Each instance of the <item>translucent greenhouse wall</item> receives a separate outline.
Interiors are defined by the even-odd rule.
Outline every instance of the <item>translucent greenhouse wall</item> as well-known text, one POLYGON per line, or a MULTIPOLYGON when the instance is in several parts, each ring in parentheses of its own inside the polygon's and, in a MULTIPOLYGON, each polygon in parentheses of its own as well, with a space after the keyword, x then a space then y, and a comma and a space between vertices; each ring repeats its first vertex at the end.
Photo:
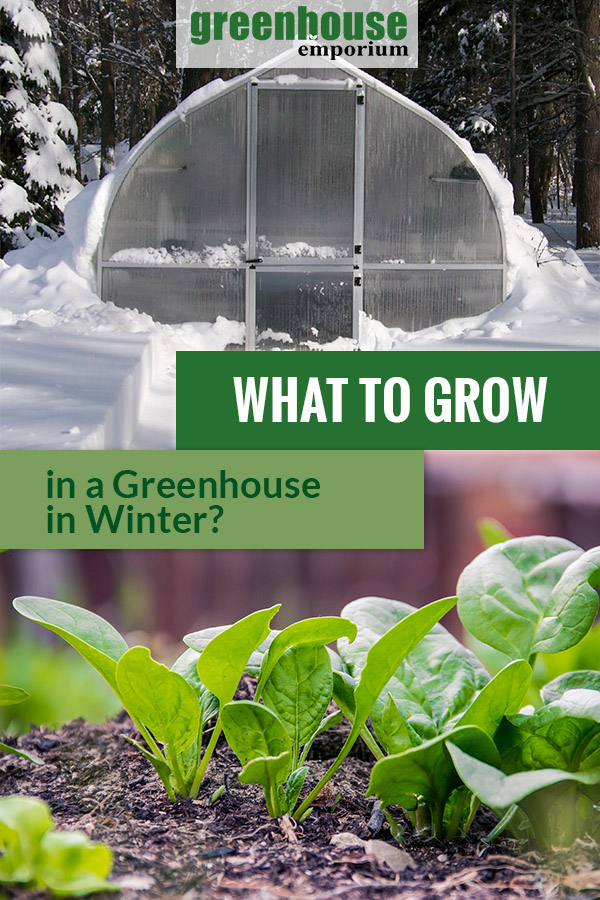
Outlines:
POLYGON ((137 150, 114 195, 105 226, 99 265, 102 297, 122 306, 135 307, 164 322, 213 321, 219 316, 247 323, 247 348, 260 339, 284 332, 295 341, 329 341, 340 335, 357 337, 360 309, 389 326, 412 331, 456 317, 476 315, 497 305, 504 298, 504 248, 498 215, 485 182, 447 130, 395 94, 365 76, 366 85, 333 67, 298 78, 272 70, 254 78, 252 74, 180 118, 173 118, 137 150))

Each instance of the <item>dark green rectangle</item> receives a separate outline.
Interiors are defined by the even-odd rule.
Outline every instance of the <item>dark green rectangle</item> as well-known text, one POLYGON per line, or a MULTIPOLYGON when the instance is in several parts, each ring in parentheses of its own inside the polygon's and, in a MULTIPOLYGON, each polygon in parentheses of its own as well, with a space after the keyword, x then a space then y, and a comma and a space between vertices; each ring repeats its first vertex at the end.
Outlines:
POLYGON ((461 352, 441 353, 420 351, 391 353, 343 352, 270 353, 266 352, 227 353, 177 352, 177 446, 181 449, 201 448, 330 449, 437 449, 594 449, 600 447, 600 417, 597 413, 597 388, 599 380, 599 357, 597 352, 461 352), (238 421, 233 377, 282 377, 285 386, 289 377, 296 377, 301 404, 310 377, 320 379, 328 421, 271 422, 270 409, 264 422, 238 421), (481 393, 474 405, 481 421, 431 422, 425 414, 425 388, 431 378, 446 378, 451 385, 450 401, 457 379, 474 379, 481 393), (532 378, 537 391, 542 377, 547 379, 541 421, 518 421, 514 400, 514 380, 532 378), (387 421, 381 401, 384 383, 397 376, 406 379, 410 388, 410 413, 404 422, 387 421), (349 378, 343 389, 343 421, 331 422, 331 404, 325 383, 326 378, 349 378), (359 378, 380 378, 375 423, 364 422, 364 388, 359 383, 359 378), (496 378, 505 380, 509 394, 508 415, 504 421, 486 421, 481 405, 484 390, 489 402, 487 410, 498 417, 501 391, 507 391, 487 380, 496 378))

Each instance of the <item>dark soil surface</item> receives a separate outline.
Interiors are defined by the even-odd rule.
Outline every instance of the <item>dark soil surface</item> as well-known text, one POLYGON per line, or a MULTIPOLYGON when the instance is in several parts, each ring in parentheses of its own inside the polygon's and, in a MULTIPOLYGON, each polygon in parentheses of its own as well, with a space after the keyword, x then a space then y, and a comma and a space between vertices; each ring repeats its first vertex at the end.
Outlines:
MULTIPOLYGON (((335 789, 343 795, 334 813, 318 807, 304 824, 296 826, 268 818, 261 789, 238 783, 239 764, 224 742, 220 742, 197 801, 181 800, 171 805, 152 767, 120 736, 133 730, 126 715, 98 727, 77 720, 54 732, 37 728, 18 742, 43 758, 46 765, 37 767, 15 756, 0 757, 0 782, 2 794, 20 793, 38 796, 50 805, 59 828, 84 829, 91 838, 108 843, 114 851, 113 877, 122 887, 124 900, 178 896, 187 900, 285 900, 291 898, 366 900, 459 900, 555 900, 562 897, 600 898, 600 882, 586 891, 598 874, 583 852, 581 863, 575 863, 572 852, 561 862, 562 875, 541 866, 541 860, 506 841, 489 846, 483 837, 491 825, 483 814, 476 822, 473 838, 453 845, 415 839, 407 827, 405 849, 411 856, 410 866, 397 874, 361 849, 337 850, 329 842, 336 833, 351 832, 365 839, 376 838, 396 847, 386 823, 378 833, 368 830, 374 801, 364 799, 371 764, 366 759, 350 758, 335 780, 335 789), (212 806, 211 794, 225 782, 226 790, 212 806)), ((335 736, 317 748, 319 758, 334 753, 335 736)), ((326 769, 326 759, 314 760, 309 777, 316 778, 326 769)), ((8 896, 36 897, 21 890, 8 896)))

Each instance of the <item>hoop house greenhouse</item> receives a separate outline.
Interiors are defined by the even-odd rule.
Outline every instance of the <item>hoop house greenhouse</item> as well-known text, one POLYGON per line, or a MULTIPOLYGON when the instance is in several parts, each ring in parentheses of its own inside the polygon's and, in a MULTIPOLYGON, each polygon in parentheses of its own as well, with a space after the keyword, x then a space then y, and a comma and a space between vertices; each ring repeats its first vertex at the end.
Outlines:
POLYGON ((431 114, 353 66, 338 62, 319 69, 291 71, 276 64, 200 90, 155 128, 132 152, 118 176, 109 202, 99 256, 100 296, 121 306, 136 307, 163 322, 214 321, 219 316, 246 323, 246 349, 254 348, 264 336, 286 333, 295 341, 329 341, 339 336, 358 337, 361 310, 388 326, 412 331, 453 318, 479 314, 497 305, 505 296, 505 243, 498 209, 477 160, 454 133, 431 114))

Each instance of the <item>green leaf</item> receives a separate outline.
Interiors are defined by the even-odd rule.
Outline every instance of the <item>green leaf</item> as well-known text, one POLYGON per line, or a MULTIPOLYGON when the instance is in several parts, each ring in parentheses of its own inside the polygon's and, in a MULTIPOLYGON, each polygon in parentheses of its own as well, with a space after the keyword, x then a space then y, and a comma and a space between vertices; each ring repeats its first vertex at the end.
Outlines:
MULTIPOLYGON (((463 646, 442 626, 437 624, 401 663, 381 692, 371 712, 371 720, 378 738, 385 747, 387 738, 393 740, 390 730, 401 729, 401 723, 391 706, 387 707, 386 724, 382 720, 389 693, 395 699, 397 708, 423 740, 429 739, 452 726, 489 679, 489 675, 474 654, 463 646)), ((416 610, 408 604, 382 598, 369 597, 349 603, 342 612, 358 624, 358 635, 352 646, 340 641, 340 651, 347 667, 356 679, 362 672, 369 650, 380 637, 416 610)), ((386 750, 393 752, 391 744, 386 750)))
POLYGON ((456 604, 456 597, 440 599, 408 615, 377 640, 368 652, 365 664, 354 692, 354 714, 350 733, 343 747, 332 764, 294 814, 300 821, 324 786, 341 765, 359 736, 375 703, 388 681, 406 657, 439 620, 444 615, 456 604))
POLYGON ((229 745, 244 767, 251 759, 269 756, 278 756, 285 751, 292 751, 291 740, 284 726, 270 709, 254 701, 241 700, 228 703, 222 708, 222 724, 229 745))
POLYGON ((308 772, 308 766, 304 765, 292 772, 289 777, 285 789, 285 797, 288 812, 292 813, 297 803, 308 772))
MULTIPOLYGON (((199 678, 209 691, 216 696, 222 706, 232 700, 250 656, 268 636, 270 622, 281 606, 277 605, 268 609, 260 610, 249 615, 215 636, 205 647, 198 660, 197 667, 199 678)), ((190 644, 190 640, 186 638, 186 643, 190 644)))
POLYGON ((598 813, 593 809, 594 803, 585 804, 586 790, 593 789, 596 803, 600 794, 597 787, 600 783, 600 767, 584 772, 574 772, 550 768, 515 773, 507 775, 494 766, 475 758, 464 749, 449 743, 448 748, 458 772, 463 780, 482 802, 496 810, 504 810, 514 804, 520 806, 526 813, 533 827, 538 841, 542 847, 569 844, 578 837, 583 837, 585 833, 598 828, 598 813), (584 803, 590 812, 586 815, 581 814, 584 803), (583 790, 570 790, 569 786, 582 786, 583 790))
POLYGON ((182 676, 152 659, 146 647, 134 647, 127 651, 118 662, 116 672, 118 688, 126 708, 149 728, 156 739, 166 744, 176 753, 185 750, 198 737, 199 723, 199 707, 195 692, 182 676))
POLYGON ((572 771, 600 767, 600 692, 583 688, 568 689, 556 698, 530 715, 523 714, 510 717, 500 728, 496 740, 503 758, 503 769, 510 774, 524 769, 557 768, 572 771))
POLYGON ((556 653, 575 645, 586 635, 593 623, 598 610, 599 600, 596 588, 600 586, 600 547, 595 547, 585 553, 567 567, 552 591, 548 604, 538 628, 533 646, 533 652, 541 652, 556 653))
POLYGON ((354 729, 360 722, 360 729, 364 725, 377 699, 387 683, 406 657, 431 629, 456 603, 455 596, 436 601, 408 615, 382 636, 369 650, 364 667, 361 672, 359 681, 354 692, 355 710, 354 729))
POLYGON ((388 697, 378 721, 377 735, 387 754, 395 754, 403 752, 408 749, 418 746, 423 742, 423 738, 417 733, 399 707, 392 694, 388 692, 388 697))
POLYGON ((372 771, 367 797, 375 795, 381 799, 383 807, 398 804, 408 810, 415 810, 420 802, 425 802, 430 809, 439 811, 440 821, 444 805, 453 791, 461 782, 446 747, 446 741, 450 740, 470 753, 499 764, 499 755, 491 738, 475 726, 460 726, 448 734, 439 736, 405 752, 388 757, 376 763, 372 771))
POLYGON ((202 683, 198 675, 197 666, 199 655, 195 650, 189 648, 178 657, 171 667, 171 671, 175 672, 180 675, 188 682, 195 692, 200 706, 202 729, 213 718, 218 715, 219 707, 219 701, 202 683))
POLYGON ((461 620, 471 634, 513 659, 527 659, 537 651, 557 652, 576 644, 591 626, 598 606, 598 595, 591 596, 582 586, 595 564, 592 557, 567 574, 569 567, 577 562, 584 552, 571 542, 558 538, 535 536, 513 539, 491 547, 476 557, 463 571, 458 582, 458 609, 461 620))
POLYGON ((494 736, 504 716, 512 715, 518 712, 529 688, 532 675, 531 668, 525 660, 519 660, 508 664, 484 687, 461 718, 458 724, 463 725, 476 725, 489 735, 494 736))
POLYGON ((496 544, 505 542, 514 536, 499 522, 493 518, 484 518, 478 519, 477 528, 479 535, 484 547, 488 548, 496 544))
POLYGON ((454 744, 449 742, 448 748, 457 770, 465 784, 487 805, 496 809, 505 809, 514 804, 520 804, 522 800, 545 787, 565 781, 575 781, 586 784, 600 784, 600 768, 584 773, 575 773, 554 769, 541 769, 535 772, 529 771, 506 775, 496 767, 475 758, 454 744))
POLYGON ((22 702, 29 697, 29 694, 25 691, 19 688, 4 684, 0 684, 0 706, 7 706, 17 704, 22 702))
POLYGON ((112 854, 108 846, 91 842, 83 832, 60 832, 52 831, 45 834, 42 840, 40 857, 38 863, 38 876, 50 889, 58 897, 81 896, 100 891, 119 890, 117 886, 107 881, 106 876, 110 874, 112 867, 112 854))
POLYGON ((334 726, 341 723, 343 719, 343 712, 340 710, 332 713, 323 720, 304 746, 299 762, 302 763, 305 761, 316 738, 334 726))
POLYGON ((77 650, 102 676, 118 695, 116 680, 116 663, 129 648, 121 636, 108 622, 90 611, 56 600, 34 597, 18 597, 13 602, 14 608, 24 616, 43 626, 61 637, 77 650))
POLYGON ((346 672, 333 671, 333 699, 348 720, 352 723, 355 713, 354 696, 354 692, 356 685, 356 680, 346 672))
MULTIPOLYGON (((225 631, 232 626, 218 626, 204 629, 185 635, 183 641, 200 656, 210 641, 215 637, 225 631)), ((250 656, 246 665, 245 671, 253 677, 258 678, 264 655, 268 649, 274 638, 279 632, 275 630, 271 630, 265 639, 250 656)))
POLYGON ((281 788, 287 777, 291 764, 291 751, 284 751, 276 757, 269 756, 252 759, 244 767, 238 777, 241 782, 247 784, 259 784, 263 786, 268 812, 273 817, 279 816, 284 812, 281 800, 281 788))
POLYGON ((36 873, 36 866, 42 838, 53 826, 52 818, 49 807, 43 802, 35 798, 17 795, 0 798, 0 882, 11 883, 27 883, 33 881, 36 873))
POLYGON ((0 741, 0 752, 4 752, 9 754, 18 756, 24 758, 37 765, 43 765, 43 760, 36 756, 36 755, 17 748, 12 747, 0 741))
POLYGON ((256 698, 260 699, 264 687, 278 661, 289 648, 301 646, 312 647, 322 646, 344 637, 351 641, 355 638, 357 631, 356 625, 347 619, 336 617, 316 617, 299 621, 289 626, 275 636, 263 659, 257 691, 256 698))
POLYGON ((274 666, 268 668, 270 673, 263 689, 264 704, 275 713, 288 732, 296 757, 318 727, 326 713, 331 699, 333 687, 333 678, 330 659, 323 645, 304 646, 292 647, 278 657, 274 666))
POLYGON ((567 691, 582 689, 600 691, 600 672, 593 670, 581 670, 562 674, 542 687, 540 692, 544 703, 549 704, 556 700, 560 700, 567 691))

